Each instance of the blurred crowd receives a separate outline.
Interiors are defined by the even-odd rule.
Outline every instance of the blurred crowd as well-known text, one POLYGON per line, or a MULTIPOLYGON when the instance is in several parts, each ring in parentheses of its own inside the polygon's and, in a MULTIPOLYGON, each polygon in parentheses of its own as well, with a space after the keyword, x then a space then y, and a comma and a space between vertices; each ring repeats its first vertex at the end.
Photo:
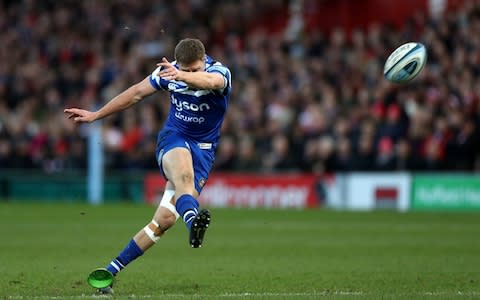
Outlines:
MULTIPOLYGON (((51 172, 86 168, 89 125, 76 126, 62 113, 65 107, 96 108, 151 73, 163 55, 172 60, 173 48, 178 40, 185 37, 196 37, 205 42, 208 54, 228 66, 232 70, 233 89, 214 168, 223 171, 255 172, 302 171, 315 173, 353 171, 466 171, 479 169, 480 83, 480 6, 470 1, 459 9, 436 19, 420 12, 410 18, 400 30, 382 23, 348 32, 339 27, 327 33, 302 23, 302 15, 309 7, 293 1, 223 1, 201 0, 161 1, 156 0, 108 1, 2 0, 0 11, 0 168, 36 168, 51 172), (383 63, 393 49, 407 41, 421 41, 428 49, 428 64, 417 80, 401 86, 388 83, 383 77, 383 63), (286 20, 280 30, 265 29, 278 21, 279 16, 286 20)), ((170 104, 166 93, 160 92, 147 98, 137 106, 102 121, 106 169, 153 170, 158 169, 154 155, 157 132, 162 125, 170 104)))

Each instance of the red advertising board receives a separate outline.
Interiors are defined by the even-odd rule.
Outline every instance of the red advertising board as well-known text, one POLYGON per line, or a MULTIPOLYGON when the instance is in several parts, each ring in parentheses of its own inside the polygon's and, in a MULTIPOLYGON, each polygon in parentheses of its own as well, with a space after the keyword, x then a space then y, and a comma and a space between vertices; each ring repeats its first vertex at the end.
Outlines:
MULTIPOLYGON (((228 174, 212 174, 209 178, 207 183, 204 187, 199 200, 202 205, 214 207, 247 207, 252 208, 256 207, 277 208, 295 208, 314 207, 319 206, 319 200, 315 188, 317 180, 315 176, 302 174, 264 175, 228 174)), ((148 174, 145 178, 145 183, 144 187, 145 191, 146 202, 151 203, 156 203, 160 200, 164 190, 165 180, 161 175, 155 174, 148 174)))

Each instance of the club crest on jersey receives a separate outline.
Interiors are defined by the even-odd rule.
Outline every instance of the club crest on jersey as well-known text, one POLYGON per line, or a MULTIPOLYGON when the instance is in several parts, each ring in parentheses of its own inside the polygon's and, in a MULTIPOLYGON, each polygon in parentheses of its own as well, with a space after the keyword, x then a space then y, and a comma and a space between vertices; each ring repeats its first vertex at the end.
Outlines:
POLYGON ((187 101, 181 101, 177 99, 174 95, 171 95, 171 102, 175 107, 177 111, 182 111, 184 110, 189 111, 193 111, 195 112, 200 111, 210 110, 210 106, 206 103, 202 103, 198 104, 194 103, 191 103, 187 101))

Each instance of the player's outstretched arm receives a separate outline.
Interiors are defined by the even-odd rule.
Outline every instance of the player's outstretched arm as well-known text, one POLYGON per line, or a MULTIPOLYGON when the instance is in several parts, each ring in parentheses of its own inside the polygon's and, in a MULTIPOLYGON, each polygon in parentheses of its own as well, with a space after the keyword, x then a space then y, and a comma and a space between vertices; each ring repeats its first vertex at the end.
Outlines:
POLYGON ((185 82, 188 85, 197 89, 214 90, 225 88, 226 83, 224 78, 221 74, 217 73, 210 73, 202 71, 194 72, 188 72, 176 69, 166 58, 163 58, 161 63, 158 63, 157 66, 162 67, 162 69, 159 74, 159 76, 166 80, 176 80, 185 82))
POLYGON ((90 123, 103 118, 114 113, 124 110, 156 91, 150 83, 148 77, 146 79, 132 86, 111 100, 97 111, 94 112, 77 108, 68 108, 63 111, 69 115, 68 118, 73 120, 78 123, 90 123))

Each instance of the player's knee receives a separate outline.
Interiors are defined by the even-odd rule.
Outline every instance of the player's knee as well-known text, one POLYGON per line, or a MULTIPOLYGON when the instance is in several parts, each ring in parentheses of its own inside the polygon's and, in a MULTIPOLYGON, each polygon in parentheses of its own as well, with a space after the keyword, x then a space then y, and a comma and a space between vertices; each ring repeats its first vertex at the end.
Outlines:
POLYGON ((167 216, 162 216, 160 219, 156 220, 160 226, 160 227, 164 228, 164 231, 168 230, 170 228, 175 224, 177 219, 175 215, 173 214, 171 214, 167 216))
POLYGON ((184 185, 188 185, 193 184, 194 177, 192 173, 188 172, 181 172, 179 179, 180 183, 184 185))
POLYGON ((177 178, 176 182, 174 182, 176 189, 176 195, 180 194, 190 194, 194 193, 195 189, 194 188, 194 175, 189 172, 181 172, 177 178))

